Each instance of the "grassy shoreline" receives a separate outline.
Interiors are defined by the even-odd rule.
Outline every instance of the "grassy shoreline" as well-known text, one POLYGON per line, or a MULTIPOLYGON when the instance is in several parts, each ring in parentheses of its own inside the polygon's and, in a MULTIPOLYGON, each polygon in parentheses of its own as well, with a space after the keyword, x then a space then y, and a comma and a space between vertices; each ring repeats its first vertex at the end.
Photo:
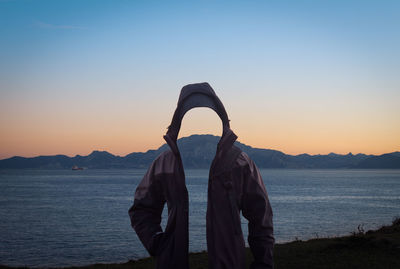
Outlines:
MULTIPOLYGON (((282 269, 305 268, 311 269, 318 268, 330 268, 335 269, 350 268, 354 269, 387 268, 400 268, 400 218, 395 218, 391 226, 384 226, 376 230, 365 232, 361 230, 354 232, 348 236, 329 238, 321 238, 304 241, 299 240, 288 243, 278 244, 275 245, 274 255, 275 269, 282 269)), ((65 267, 69 269, 121 269, 129 268, 138 269, 147 269, 154 268, 155 262, 154 258, 145 258, 139 260, 116 264, 95 264, 86 266, 72 267, 65 267)), ((208 268, 208 264, 207 252, 201 252, 189 254, 190 269, 202 269, 208 268)), ((252 260, 252 256, 248 248, 246 250, 248 267, 252 260)), ((0 265, 0 268, 14 268, 0 265)))

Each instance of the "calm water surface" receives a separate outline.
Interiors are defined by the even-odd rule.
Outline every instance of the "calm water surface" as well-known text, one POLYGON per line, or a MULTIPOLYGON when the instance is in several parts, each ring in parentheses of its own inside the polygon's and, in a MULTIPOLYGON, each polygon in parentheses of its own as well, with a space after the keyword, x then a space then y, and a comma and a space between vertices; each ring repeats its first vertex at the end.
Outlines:
MULTIPOLYGON (((146 170, 86 170, 80 171, 58 170, 0 170, 0 264, 15 266, 54 267, 100 263, 124 262, 130 259, 136 259, 148 255, 131 227, 127 212, 133 201, 134 191, 146 170)), ((275 237, 277 242, 284 242, 298 239, 308 239, 313 237, 346 235, 355 230, 360 223, 366 231, 391 222, 394 216, 400 216, 400 170, 261 170, 274 212, 275 237)), ((205 222, 207 195, 208 170, 186 170, 190 209, 190 251, 206 250, 205 222)), ((245 238, 247 235, 247 221, 242 217, 242 224, 245 238)), ((163 226, 166 222, 166 208, 163 214, 163 226)))

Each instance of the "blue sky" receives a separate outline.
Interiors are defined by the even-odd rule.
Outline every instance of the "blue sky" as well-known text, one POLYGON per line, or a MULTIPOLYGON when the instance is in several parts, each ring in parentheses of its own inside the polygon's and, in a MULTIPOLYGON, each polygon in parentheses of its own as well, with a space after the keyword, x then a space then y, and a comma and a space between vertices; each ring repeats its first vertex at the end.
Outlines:
POLYGON ((351 65, 370 65, 387 72, 398 68, 399 50, 399 2, 375 1, 186 1, 179 2, 161 1, 1 1, 2 59, 2 70, 11 71, 15 67, 15 73, 24 71, 21 67, 31 68, 30 64, 36 65, 40 62, 52 64, 52 58, 61 59, 66 69, 60 72, 77 70, 77 61, 86 62, 81 68, 89 68, 105 72, 117 72, 116 77, 124 75, 119 73, 145 70, 146 76, 152 76, 151 72, 181 72, 194 78, 200 74, 221 73, 223 68, 236 73, 245 70, 264 72, 284 68, 289 72, 293 69, 319 69, 320 65, 331 69, 345 60, 351 65), (188 71, 187 65, 193 66, 188 71))
MULTIPOLYGON (((8 127, 3 132, 0 143, 8 150, 2 155, 24 154, 23 142, 31 155, 43 148, 49 137, 63 135, 76 138, 62 142, 72 148, 71 152, 55 142, 42 153, 72 153, 81 148, 84 153, 92 148, 103 147, 121 154, 158 146, 162 141, 162 134, 169 122, 181 87, 189 83, 207 81, 213 86, 225 104, 242 141, 255 146, 280 149, 290 153, 310 152, 315 153, 361 151, 376 153, 399 149, 400 126, 400 1, 4 1, 0 1, 0 64, 1 124, 8 127), (100 126, 106 126, 129 134, 134 141, 127 149, 107 141, 116 136, 113 132, 84 148, 84 135, 93 135, 92 130, 109 133, 100 126), (355 137, 371 133, 355 147, 355 137), (31 141, 25 135, 31 132, 40 137, 31 141), (316 132, 321 140, 314 149, 316 132), (329 145, 334 136, 342 138, 329 145), (141 126, 134 130, 126 126, 141 126), (155 135, 147 139, 148 132, 155 135), (386 144, 378 141, 391 140, 386 144), (50 127, 61 131, 55 133, 50 127), (68 119, 75 118, 78 124, 68 119), (286 134, 295 133, 295 138, 286 134)), ((128 138, 120 138, 123 144, 129 143, 128 138)), ((186 134, 194 129, 187 127, 186 134)), ((199 116, 198 121, 208 120, 199 116)))

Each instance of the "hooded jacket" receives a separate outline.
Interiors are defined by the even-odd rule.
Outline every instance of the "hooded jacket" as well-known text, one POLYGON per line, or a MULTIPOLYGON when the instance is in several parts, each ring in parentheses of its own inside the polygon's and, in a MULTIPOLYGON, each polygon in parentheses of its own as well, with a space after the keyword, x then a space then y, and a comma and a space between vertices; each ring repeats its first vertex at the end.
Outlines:
POLYGON ((272 212, 267 193, 258 169, 255 164, 247 155, 234 145, 237 137, 230 128, 226 111, 220 100, 208 83, 200 83, 183 86, 172 121, 164 138, 171 149, 160 154, 153 162, 136 189, 133 204, 129 211, 132 226, 149 254, 156 257, 156 269, 188 269, 188 193, 185 182, 185 176, 181 157, 177 144, 177 139, 183 116, 189 110, 194 107, 211 107, 220 117, 223 124, 223 134, 217 146, 216 154, 210 168, 208 186, 208 198, 206 218, 207 241, 209 268, 214 269, 245 269, 245 244, 241 228, 240 211, 248 221, 248 242, 254 258, 251 269, 273 268, 273 249, 274 239, 273 235, 272 212), (160 226, 162 210, 166 202, 168 209, 168 221, 164 232, 160 226))

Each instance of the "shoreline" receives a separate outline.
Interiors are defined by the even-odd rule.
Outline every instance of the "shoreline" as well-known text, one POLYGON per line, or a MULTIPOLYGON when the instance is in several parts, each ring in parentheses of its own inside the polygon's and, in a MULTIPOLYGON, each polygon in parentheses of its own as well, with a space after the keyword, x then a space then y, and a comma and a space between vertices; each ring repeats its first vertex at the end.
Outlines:
MULTIPOLYGON (((364 231, 360 228, 346 236, 327 238, 315 238, 304 241, 300 240, 296 240, 291 242, 276 244, 274 251, 274 258, 275 268, 285 268, 289 269, 296 268, 330 268, 334 269, 345 268, 361 268, 365 269, 374 268, 400 268, 400 217, 394 219, 391 225, 381 227, 375 230, 364 231)), ((136 260, 132 260, 122 263, 100 264, 102 263, 82 266, 59 267, 56 269, 111 269, 115 268, 122 269, 128 268, 139 269, 146 269, 155 268, 155 259, 151 257, 136 260)), ((207 251, 201 252, 189 253, 189 258, 190 268, 203 269, 208 268, 208 262, 207 251)), ((252 256, 249 249, 246 247, 246 264, 248 269, 252 260, 252 256)), ((13 267, 0 265, 0 269, 30 268, 28 267, 13 267)))

